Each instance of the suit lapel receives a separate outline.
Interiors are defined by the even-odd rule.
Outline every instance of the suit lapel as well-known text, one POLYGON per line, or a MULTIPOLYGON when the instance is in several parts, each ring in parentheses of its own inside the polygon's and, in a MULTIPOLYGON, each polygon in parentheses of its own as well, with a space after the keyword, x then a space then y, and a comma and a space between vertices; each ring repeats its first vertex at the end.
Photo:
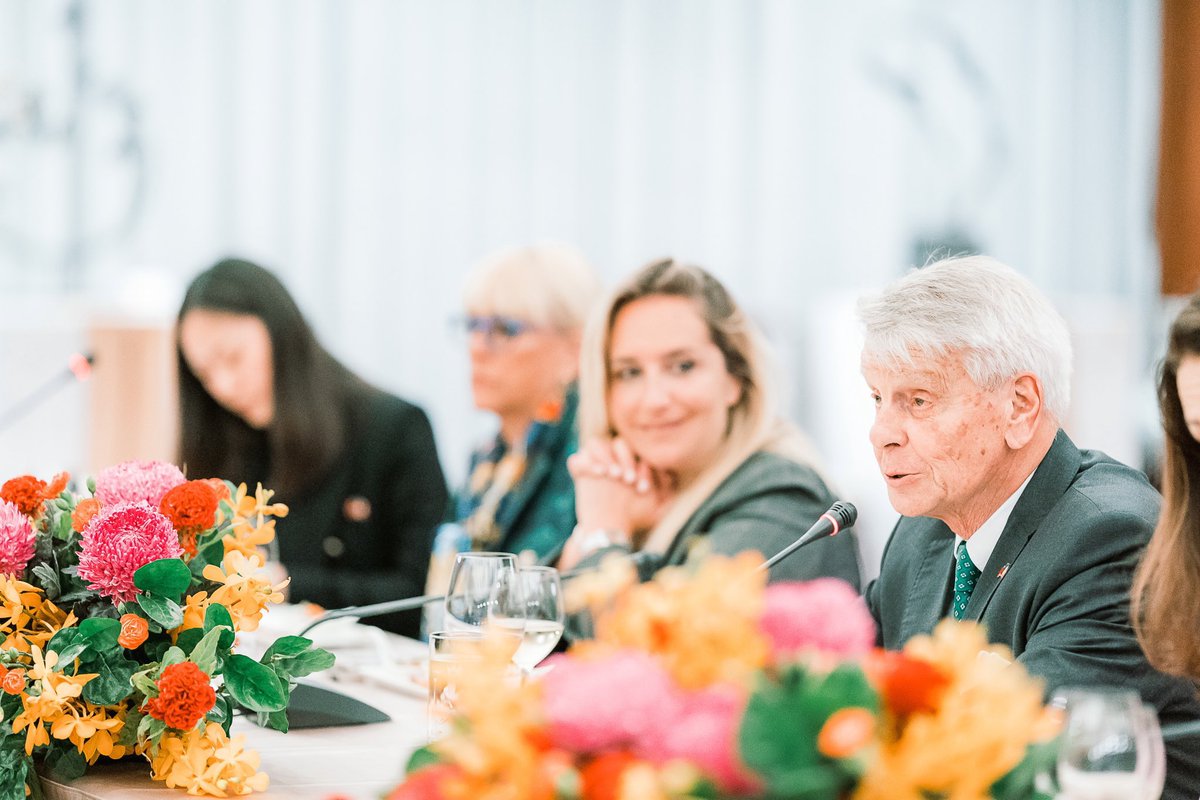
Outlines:
POLYGON ((987 563, 983 569, 964 613, 964 619, 979 621, 1001 582, 1009 573, 1020 570, 1019 556, 1049 512, 1067 490, 1076 475, 1083 457, 1064 431, 1060 429, 1053 443, 1019 499, 987 563))
POLYGON ((920 548, 920 563, 912 581, 900 626, 901 634, 900 640, 901 644, 915 635, 929 633, 946 613, 953 579, 954 563, 952 544, 954 534, 939 520, 929 519, 925 522, 931 527, 919 533, 923 538, 920 548))

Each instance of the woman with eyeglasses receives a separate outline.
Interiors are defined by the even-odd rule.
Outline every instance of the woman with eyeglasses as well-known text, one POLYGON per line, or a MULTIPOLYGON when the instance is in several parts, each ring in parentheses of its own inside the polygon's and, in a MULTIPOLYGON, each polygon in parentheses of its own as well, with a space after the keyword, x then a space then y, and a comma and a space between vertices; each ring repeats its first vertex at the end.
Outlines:
POLYGON ((542 562, 554 561, 575 524, 573 483, 566 466, 567 457, 576 450, 575 415, 580 334, 589 309, 601 287, 591 267, 579 251, 563 245, 545 244, 499 252, 478 264, 469 274, 464 291, 465 318, 460 322, 467 332, 474 406, 497 416, 498 431, 471 455, 467 482, 455 493, 448 526, 438 535, 428 589, 435 594, 444 591, 455 552, 466 549, 528 553, 542 562))
MULTIPOLYGON (((769 557, 793 542, 835 501, 818 467, 815 453, 802 433, 777 415, 762 337, 722 284, 704 270, 668 259, 645 266, 614 292, 586 329, 582 350, 580 431, 582 446, 569 465, 575 481, 578 528, 569 543, 559 567, 597 563, 607 552, 639 550, 657 557, 642 563, 674 565, 712 553, 731 554, 752 550, 769 557)), ((860 577, 856 540, 851 530, 813 544, 772 568, 769 579, 805 580, 823 576, 840 577, 858 589, 860 577)))
MULTIPOLYGON (((271 272, 245 260, 229 259, 218 263, 192 280, 178 314, 177 343, 181 431, 180 459, 190 477, 221 477, 276 489, 276 500, 288 504, 290 513, 277 523, 278 556, 290 575, 290 598, 332 607, 366 604, 422 594, 432 539, 446 504, 447 492, 429 420, 420 408, 366 384, 320 345, 290 294, 271 272)), ((419 612, 372 618, 370 623, 414 637, 419 631, 419 612)))

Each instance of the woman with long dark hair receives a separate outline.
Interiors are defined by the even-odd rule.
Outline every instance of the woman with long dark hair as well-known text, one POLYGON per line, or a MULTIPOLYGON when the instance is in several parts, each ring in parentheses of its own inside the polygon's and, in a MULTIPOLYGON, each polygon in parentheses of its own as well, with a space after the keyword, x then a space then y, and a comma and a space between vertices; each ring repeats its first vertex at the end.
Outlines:
MULTIPOLYGON (((177 344, 181 430, 180 458, 191 477, 219 476, 254 487, 256 481, 276 490, 276 499, 287 504, 291 513, 277 524, 280 559, 291 576, 290 597, 332 607, 363 604, 419 594, 423 591, 433 533, 446 505, 447 494, 430 424, 422 409, 365 383, 322 347, 287 290, 271 272, 248 261, 227 258, 196 277, 187 290, 178 317, 177 344)), ((415 636, 420 622, 417 613, 377 618, 376 625, 415 636)))

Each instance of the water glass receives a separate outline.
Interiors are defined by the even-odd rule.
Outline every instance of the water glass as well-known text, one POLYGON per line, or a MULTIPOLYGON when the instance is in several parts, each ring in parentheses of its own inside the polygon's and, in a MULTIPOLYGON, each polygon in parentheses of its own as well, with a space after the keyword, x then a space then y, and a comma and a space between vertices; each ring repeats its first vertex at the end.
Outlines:
POLYGON ((429 646, 428 735, 430 742, 443 737, 450 731, 452 717, 456 709, 457 685, 461 677, 470 670, 479 669, 484 660, 484 632, 480 629, 469 630, 435 631, 430 633, 429 646))
POLYGON ((1153 712, 1148 713, 1136 691, 1113 689, 1066 689, 1057 694, 1054 703, 1063 706, 1066 715, 1057 767, 1057 775, 1060 797, 1069 800, 1157 800, 1161 792, 1164 773, 1161 736, 1153 712))

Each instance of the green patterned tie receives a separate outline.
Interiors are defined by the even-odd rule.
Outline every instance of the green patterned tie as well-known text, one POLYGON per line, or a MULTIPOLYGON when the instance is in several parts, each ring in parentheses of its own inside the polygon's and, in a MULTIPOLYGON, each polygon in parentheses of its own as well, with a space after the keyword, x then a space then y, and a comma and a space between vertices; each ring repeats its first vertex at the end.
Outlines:
POLYGON ((957 564, 955 573, 952 612, 953 619, 961 620, 981 572, 971 560, 965 542, 960 543, 957 552, 957 564))

